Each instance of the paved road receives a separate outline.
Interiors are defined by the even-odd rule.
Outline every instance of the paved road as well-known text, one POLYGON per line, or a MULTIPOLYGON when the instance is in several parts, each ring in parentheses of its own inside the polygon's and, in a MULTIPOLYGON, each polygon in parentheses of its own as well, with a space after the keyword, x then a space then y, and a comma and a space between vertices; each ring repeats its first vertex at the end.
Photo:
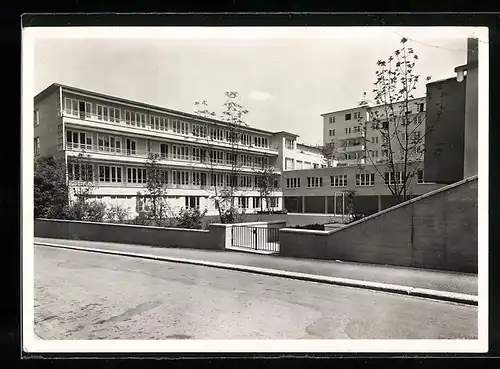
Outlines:
POLYGON ((393 284, 457 293, 478 295, 478 283, 477 274, 469 274, 401 267, 322 260, 308 260, 308 259, 258 255, 247 253, 204 250, 153 247, 141 245, 135 245, 89 241, 40 238, 35 238, 35 242, 44 242, 117 251, 121 251, 150 254, 160 256, 190 259, 282 270, 301 273, 393 284))
POLYGON ((305 339, 332 338, 339 339, 358 338, 372 339, 379 338, 477 338, 477 307, 447 303, 351 288, 249 274, 211 268, 35 246, 35 333, 44 339, 305 339))

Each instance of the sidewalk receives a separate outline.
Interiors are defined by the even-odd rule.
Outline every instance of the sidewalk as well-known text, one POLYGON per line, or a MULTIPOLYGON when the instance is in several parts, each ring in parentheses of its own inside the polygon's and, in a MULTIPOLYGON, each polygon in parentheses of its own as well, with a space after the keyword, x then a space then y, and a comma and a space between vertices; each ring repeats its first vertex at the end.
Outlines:
POLYGON ((189 259, 201 261, 230 264, 240 266, 263 268, 292 273, 301 273, 318 276, 347 279, 384 284, 405 286, 417 289, 426 289, 440 291, 446 293, 451 293, 477 296, 478 290, 478 284, 477 275, 440 271, 356 263, 290 258, 271 255, 261 255, 228 251, 212 251, 187 249, 159 248, 147 246, 86 241, 39 238, 35 238, 35 243, 44 243, 91 248, 120 252, 147 254, 162 257, 189 259))

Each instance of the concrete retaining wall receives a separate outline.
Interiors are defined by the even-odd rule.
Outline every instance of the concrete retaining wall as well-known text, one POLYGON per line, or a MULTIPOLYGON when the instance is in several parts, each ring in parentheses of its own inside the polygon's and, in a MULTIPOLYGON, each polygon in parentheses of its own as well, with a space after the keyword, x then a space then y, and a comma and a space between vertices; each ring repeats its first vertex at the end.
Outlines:
POLYGON ((315 231, 295 229, 285 229, 280 231, 280 254, 286 256, 386 264, 477 273, 478 241, 477 235, 478 223, 478 207, 477 176, 439 189, 360 220, 333 231, 315 231))
POLYGON ((225 249, 225 231, 217 224, 212 224, 209 231, 187 229, 154 227, 131 225, 125 225, 102 223, 94 223, 77 221, 61 220, 35 219, 34 232, 35 237, 110 242, 130 244, 136 244, 163 247, 204 249, 221 250, 225 249))

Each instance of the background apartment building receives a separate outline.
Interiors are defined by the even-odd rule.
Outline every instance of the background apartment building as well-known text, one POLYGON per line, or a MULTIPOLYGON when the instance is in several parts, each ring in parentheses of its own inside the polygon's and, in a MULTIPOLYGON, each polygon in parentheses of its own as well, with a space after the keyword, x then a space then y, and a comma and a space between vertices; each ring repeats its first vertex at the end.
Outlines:
MULTIPOLYGON (((335 146, 334 156, 337 162, 337 166, 372 164, 373 165, 386 162, 389 157, 389 144, 383 146, 384 141, 379 128, 375 129, 374 124, 382 124, 382 129, 388 129, 394 133, 399 121, 386 119, 387 115, 384 110, 384 106, 378 105, 374 106, 366 105, 354 108, 322 114, 323 120, 323 145, 333 142, 335 146)), ((422 97, 409 100, 409 114, 408 119, 412 130, 417 127, 411 134, 409 140, 423 138, 420 145, 423 151, 425 137, 426 97, 422 97)), ((401 131, 398 139, 394 135, 391 139, 391 147, 394 154, 397 158, 401 157, 401 145, 407 137, 401 131)), ((424 154, 422 150, 411 154, 412 161, 424 161, 424 154)), ((396 117, 401 114, 401 107, 394 105, 396 117)))
POLYGON ((159 154, 164 172, 163 179, 168 203, 174 213, 183 208, 196 208, 207 209, 209 214, 217 214, 214 203, 210 196, 214 194, 214 185, 219 188, 229 185, 233 156, 236 151, 238 171, 236 201, 238 207, 248 212, 263 208, 282 209, 281 176, 269 204, 260 197, 255 174, 265 164, 273 166, 279 176, 286 165, 286 159, 304 151, 296 143, 297 135, 285 132, 275 133, 246 126, 240 127, 236 149, 230 138, 230 127, 226 122, 128 100, 59 84, 53 84, 34 97, 34 140, 35 156, 52 156, 65 158, 69 184, 73 187, 83 174, 79 165, 75 166, 74 159, 83 151, 91 168, 95 185, 92 196, 109 204, 128 207, 132 216, 143 210, 143 202, 138 200, 138 192, 144 193, 146 182, 146 165, 149 152, 159 154))

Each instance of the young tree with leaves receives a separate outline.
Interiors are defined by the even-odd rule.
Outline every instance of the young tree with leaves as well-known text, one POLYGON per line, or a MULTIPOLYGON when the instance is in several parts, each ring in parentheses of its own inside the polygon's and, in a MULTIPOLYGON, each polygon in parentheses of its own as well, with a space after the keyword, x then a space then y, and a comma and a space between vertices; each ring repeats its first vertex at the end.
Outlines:
MULTIPOLYGON (((366 129, 365 124, 369 124, 373 132, 378 134, 381 140, 382 152, 382 161, 373 155, 374 143, 365 137, 365 147, 366 157, 385 181, 386 185, 399 203, 407 200, 410 194, 412 179, 416 176, 418 171, 422 169, 420 165, 423 160, 425 137, 433 128, 437 124, 442 113, 442 97, 427 96, 428 101, 435 103, 438 108, 438 113, 436 118, 432 123, 427 120, 425 105, 425 99, 417 99, 414 95, 421 77, 414 70, 418 57, 413 48, 409 47, 407 38, 402 38, 400 47, 386 60, 378 60, 373 92, 375 107, 368 108, 368 122, 364 121, 363 117, 358 117, 358 122, 362 129, 366 129), (388 172, 382 173, 379 162, 380 160, 387 168, 388 172)), ((365 95, 359 107, 369 107, 365 95)), ((429 81, 432 77, 427 77, 425 81, 429 81)))
MULTIPOLYGON (((266 201, 268 211, 271 212, 271 206, 270 208, 272 193, 277 189, 277 185, 279 180, 279 176, 276 172, 274 167, 267 165, 263 164, 260 170, 257 172, 256 179, 261 199, 265 199, 266 201)), ((263 205, 261 200, 261 211, 263 211, 263 205)))
MULTIPOLYGON (((225 186, 219 186, 216 176, 223 174, 217 168, 218 157, 216 157, 218 149, 213 143, 212 133, 208 132, 206 139, 208 150, 204 153, 209 155, 207 162, 209 168, 211 185, 214 191, 210 198, 214 203, 222 223, 233 223, 237 217, 238 211, 235 202, 236 193, 240 187, 238 181, 242 165, 239 155, 241 151, 240 146, 242 127, 247 125, 243 119, 249 111, 237 102, 238 93, 233 91, 225 92, 226 99, 220 119, 228 124, 222 126, 226 133, 225 139, 230 145, 229 153, 223 159, 225 162, 229 158, 230 169, 225 186)), ((207 102, 204 100, 200 103, 196 101, 195 105, 197 109, 195 113, 203 117, 214 117, 216 113, 209 111, 207 102)))
POLYGON ((68 160, 68 178, 71 190, 77 201, 85 204, 87 200, 98 186, 95 178, 94 177, 94 170, 90 155, 82 151, 75 157, 70 157, 68 160))
POLYGON ((163 221, 168 217, 168 212, 171 213, 167 201, 165 200, 166 190, 166 182, 165 171, 160 162, 160 154, 149 152, 146 164, 146 180, 145 197, 147 200, 147 209, 149 214, 149 218, 153 220, 157 226, 161 226, 163 221))

